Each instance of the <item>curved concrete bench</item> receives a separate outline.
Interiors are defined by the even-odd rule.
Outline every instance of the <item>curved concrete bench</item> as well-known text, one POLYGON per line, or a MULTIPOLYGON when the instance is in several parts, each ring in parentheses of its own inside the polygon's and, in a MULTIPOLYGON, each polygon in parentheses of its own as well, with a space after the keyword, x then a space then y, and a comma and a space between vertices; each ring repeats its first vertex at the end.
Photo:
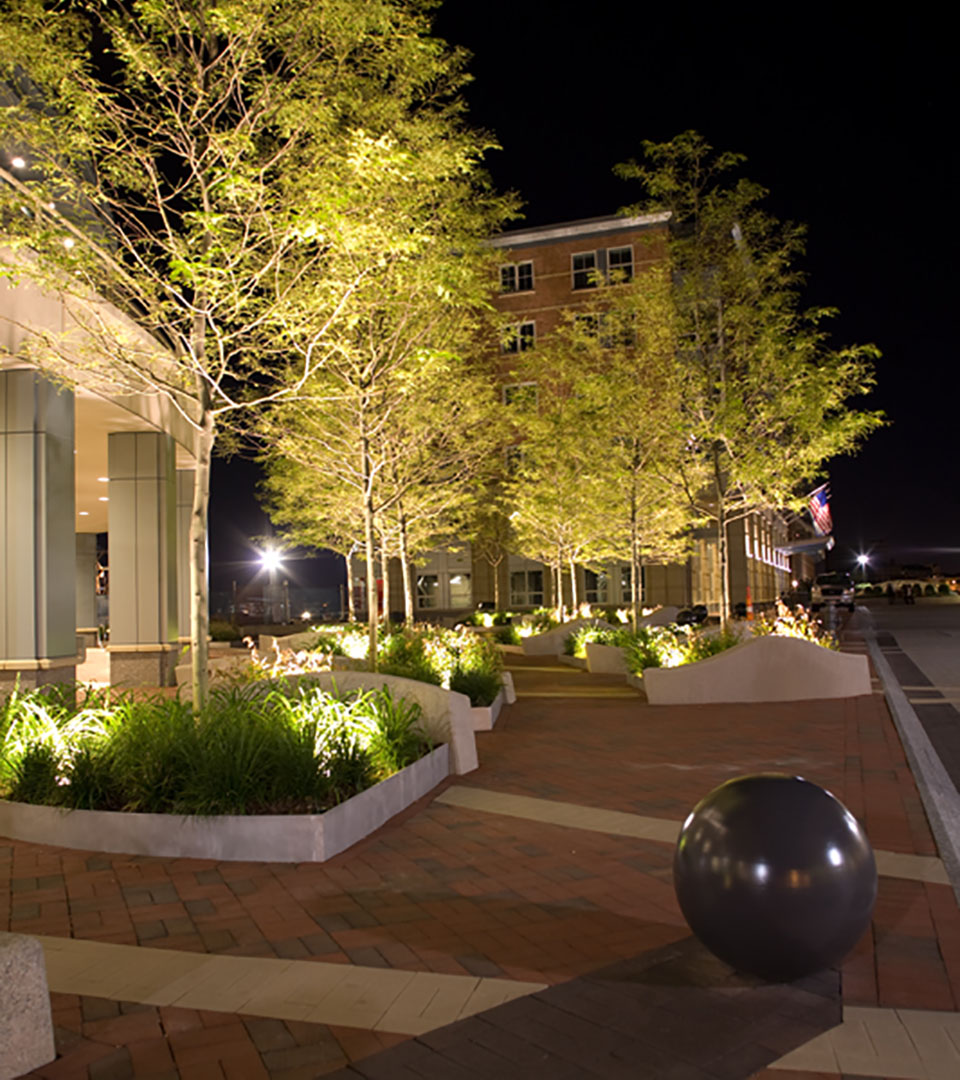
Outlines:
POLYGON ((589 642, 586 645, 586 658, 587 670, 592 673, 628 674, 628 669, 624 652, 621 647, 589 642))
POLYGON ((258 636, 257 650, 261 656, 274 658, 278 650, 287 650, 297 652, 306 649, 313 649, 322 638, 329 635, 317 630, 306 630, 280 637, 268 634, 262 634, 258 636))
MULTIPOLYGON (((217 861, 322 862, 349 848, 435 788, 449 775, 449 748, 442 744, 429 754, 372 787, 320 814, 236 815, 203 816, 62 809, 0 800, 0 835, 56 847, 153 856, 211 859, 217 861)), ((2 1019, 4 990, 0 987, 0 1015, 2 1019)))
POLYGON ((674 668, 649 668, 644 671, 643 684, 650 704, 679 704, 792 701, 861 696, 871 694, 867 656, 840 653, 801 639, 773 636, 764 636, 751 639, 708 659, 674 668))
POLYGON ((609 623, 597 618, 578 618, 565 623, 551 630, 522 639, 522 647, 524 655, 550 655, 555 656, 563 654, 567 637, 575 631, 585 626, 593 626, 609 629, 614 629, 609 623))
POLYGON ((667 606, 659 608, 648 616, 641 618, 638 622, 638 626, 649 627, 665 626, 670 625, 676 622, 680 609, 676 606, 667 606))

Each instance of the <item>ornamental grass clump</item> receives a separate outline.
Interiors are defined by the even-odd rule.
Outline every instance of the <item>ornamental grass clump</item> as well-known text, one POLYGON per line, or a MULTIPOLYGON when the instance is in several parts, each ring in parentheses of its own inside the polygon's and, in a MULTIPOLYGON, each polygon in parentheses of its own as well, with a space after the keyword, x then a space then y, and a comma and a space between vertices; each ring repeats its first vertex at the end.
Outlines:
POLYGON ((475 706, 490 705, 502 686, 502 657, 493 642, 464 628, 448 629, 429 624, 399 629, 382 637, 378 657, 378 668, 380 672, 432 683, 467 695, 475 706))
POLYGON ((12 800, 71 808, 185 814, 321 813, 422 757, 432 746, 420 728, 420 705, 395 698, 386 689, 342 696, 306 682, 294 688, 264 692, 263 685, 232 686, 213 689, 206 707, 196 711, 178 698, 137 698, 123 694, 87 694, 79 706, 56 694, 14 692, 0 710, 0 795, 12 800))
POLYGON ((834 634, 825 630, 821 621, 814 617, 808 610, 801 606, 790 608, 779 598, 776 603, 775 613, 762 615, 755 623, 753 629, 754 636, 781 636, 798 638, 834 650, 839 650, 839 642, 834 634))
POLYGON ((626 645, 633 635, 626 627, 582 626, 566 637, 564 647, 565 653, 581 659, 586 657, 586 647, 588 643, 619 647, 626 645))
MULTIPOLYGON (((381 634, 378 645, 377 672, 428 683, 467 694, 473 705, 490 705, 502 686, 502 659, 495 642, 464 627, 449 629, 432 624, 415 624, 407 627, 391 627, 381 634)), ((357 659, 366 659, 366 638, 360 651, 357 627, 349 626, 325 628, 323 643, 313 650, 282 650, 275 656, 261 657, 254 649, 253 662, 249 670, 241 676, 241 681, 272 680, 330 670, 332 655, 345 655, 357 659), (339 647, 337 651, 328 648, 329 640, 339 647)))

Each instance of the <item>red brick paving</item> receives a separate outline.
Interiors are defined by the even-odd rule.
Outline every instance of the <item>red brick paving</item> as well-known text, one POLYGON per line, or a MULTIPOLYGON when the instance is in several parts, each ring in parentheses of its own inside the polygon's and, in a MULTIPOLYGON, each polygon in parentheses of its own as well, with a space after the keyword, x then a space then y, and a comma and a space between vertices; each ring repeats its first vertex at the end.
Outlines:
POLYGON ((56 994, 50 996, 60 1058, 51 1064, 26 1075, 32 1080, 175 1080, 272 1080, 306 1080, 339 1070, 350 1061, 360 1059, 405 1041, 404 1037, 342 1027, 241 1016, 224 1013, 114 1002, 101 998, 56 994))
MULTIPOLYGON (((672 894, 668 846, 436 805, 428 798, 350 851, 323 865, 224 863, 105 855, 0 841, 0 926, 15 931, 217 953, 272 956, 558 982, 682 938, 687 932, 672 894)), ((739 772, 767 769, 797 772, 831 789, 860 818, 876 848, 933 855, 935 847, 901 746, 880 694, 845 701, 743 706, 653 707, 632 699, 528 698, 504 710, 495 731, 479 735, 480 769, 456 782, 678 820, 710 789, 739 772)), ((960 916, 950 888, 882 877, 873 926, 843 967, 846 1004, 960 1009, 960 916)), ((357 1037, 346 1040, 352 1061, 370 1050, 357 1037)), ((550 674, 516 671, 518 689, 550 674)), ((590 675, 563 673, 558 680, 587 680, 590 675)))

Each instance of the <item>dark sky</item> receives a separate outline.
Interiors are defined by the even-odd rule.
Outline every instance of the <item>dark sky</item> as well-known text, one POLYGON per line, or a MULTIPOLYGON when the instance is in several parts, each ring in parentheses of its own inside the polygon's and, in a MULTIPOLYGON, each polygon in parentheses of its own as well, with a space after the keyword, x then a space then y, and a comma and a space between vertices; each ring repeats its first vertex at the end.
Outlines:
MULTIPOLYGON (((530 0, 450 0, 437 16, 437 33, 472 52, 471 122, 495 132, 503 148, 488 161, 496 186, 518 190, 525 201, 526 224, 535 225, 611 213, 640 196, 637 188, 612 177, 614 163, 640 155, 642 139, 665 140, 690 127, 699 130, 714 146, 747 154, 746 174, 772 190, 768 207, 780 217, 805 222, 809 228, 806 301, 840 308, 834 327, 835 343, 874 342, 881 348, 877 390, 865 403, 885 411, 891 422, 854 457, 835 460, 830 467, 838 567, 857 550, 960 569, 960 488, 957 471, 960 395, 954 331, 957 166, 955 133, 956 64, 949 38, 923 8, 899 9, 896 21, 864 7, 845 13, 815 5, 757 9, 760 14, 731 15, 729 6, 670 5, 534 2, 530 0)), ((264 523, 235 497, 252 489, 253 475, 232 465, 220 473, 228 491, 218 495, 215 474, 211 524, 212 557, 233 557, 226 533, 263 532, 264 523)))

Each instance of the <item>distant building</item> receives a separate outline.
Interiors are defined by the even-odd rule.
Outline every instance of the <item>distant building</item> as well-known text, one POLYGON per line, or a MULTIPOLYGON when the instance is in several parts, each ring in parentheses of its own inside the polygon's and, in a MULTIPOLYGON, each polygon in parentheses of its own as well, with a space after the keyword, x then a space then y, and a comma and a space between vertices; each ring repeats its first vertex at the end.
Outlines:
MULTIPOLYGON (((597 275, 617 274, 629 278, 655 263, 662 253, 670 215, 664 213, 630 217, 608 216, 508 232, 490 242, 502 253, 495 304, 515 327, 505 346, 501 393, 505 406, 521 394, 535 392, 533 385, 509 381, 509 354, 535 347, 555 329, 564 313, 590 302, 597 275)), ((469 543, 457 544, 455 549, 437 551, 417 562, 415 590, 417 616, 425 618, 450 618, 494 601, 494 574, 498 574, 502 607, 522 610, 555 603, 548 569, 541 563, 507 552, 496 568, 472 551, 469 543)), ((732 605, 745 604, 749 598, 754 605, 769 604, 792 587, 792 581, 813 578, 813 532, 795 517, 769 508, 729 525, 732 605), (807 540, 807 548, 794 551, 795 542, 807 540)), ((706 605, 714 615, 720 611, 720 573, 715 534, 705 528, 694 533, 692 556, 685 562, 643 566, 641 599, 645 605, 706 605)), ((577 567, 577 595, 591 603, 618 606, 630 603, 630 568, 626 563, 593 568, 577 567)), ((393 560, 387 594, 391 612, 403 611, 403 596, 399 562, 393 560)), ((354 566, 358 611, 365 606, 365 564, 356 559, 354 566)))

